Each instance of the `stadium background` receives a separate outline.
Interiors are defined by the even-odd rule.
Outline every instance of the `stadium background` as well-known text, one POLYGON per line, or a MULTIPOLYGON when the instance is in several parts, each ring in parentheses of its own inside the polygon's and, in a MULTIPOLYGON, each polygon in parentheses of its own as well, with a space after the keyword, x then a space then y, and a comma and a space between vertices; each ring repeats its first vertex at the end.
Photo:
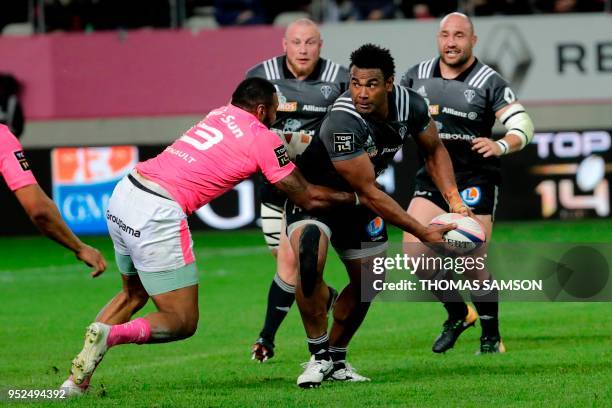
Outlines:
MULTIPOLYGON (((126 404, 135 390, 142 399, 134 405, 313 405, 323 401, 356 406, 355 392, 364 405, 463 405, 488 404, 609 406, 612 399, 609 383, 612 322, 609 304, 503 304, 503 325, 512 352, 502 360, 472 361, 476 332, 470 333, 446 360, 433 360, 428 346, 443 317, 437 305, 375 305, 352 350, 359 365, 379 381, 364 389, 332 387, 307 402, 292 389, 304 352, 303 333, 295 311, 282 331, 279 359, 268 368, 247 368, 246 357, 263 315, 265 292, 274 267, 256 227, 258 212, 255 181, 246 182, 189 220, 193 229, 242 229, 246 231, 195 233, 194 240, 202 271, 202 322, 195 338, 176 345, 113 351, 97 375, 103 384, 95 387, 92 399, 109 395, 105 400, 86 400, 84 404, 126 404), (127 372, 137 378, 132 386, 121 381, 120 361, 132 366, 127 372), (477 382, 481 391, 456 401, 455 395, 468 394, 477 382), (383 356, 370 354, 371 348, 387 350, 383 356), (461 374, 452 382, 448 372, 461 374), (163 372, 179 373, 168 378, 163 372)), ((88 239, 112 259, 110 240, 104 236, 104 204, 114 184, 136 160, 150 158, 213 108, 226 103, 232 89, 250 66, 281 52, 282 24, 218 28, 211 5, 177 1, 113 3, 119 13, 125 7, 122 20, 97 27, 83 20, 81 26, 62 25, 52 12, 59 2, 30 0, 30 17, 10 7, 22 2, 2 2, 3 17, 15 15, 0 37, 0 71, 14 74, 23 84, 22 102, 27 120, 22 142, 40 184, 54 198, 67 222, 79 233, 99 235, 88 239)), ((538 136, 523 152, 503 158, 504 180, 495 239, 504 242, 611 242, 609 183, 612 179, 612 16, 603 12, 612 2, 587 2, 595 13, 509 15, 522 6, 559 2, 517 1, 491 2, 469 1, 459 4, 477 15, 474 20, 479 42, 474 53, 509 79, 533 118, 538 136)), ((59 384, 84 327, 107 297, 118 289, 114 265, 99 281, 90 281, 68 253, 32 234, 36 231, 4 184, 0 185, 3 219, 0 229, 2 299, 6 300, 0 319, 0 387, 52 388, 59 384)), ((350 51, 366 41, 389 47, 396 59, 397 79, 410 65, 435 56, 436 20, 422 19, 328 22, 322 26, 323 56, 346 65, 350 51)), ((405 206, 411 194, 414 158, 409 147, 380 181, 405 206)), ((331 259, 327 278, 340 287, 345 280, 338 261, 331 259)), ((304 15, 304 9, 276 16, 279 23, 304 15)), ((325 1, 314 2, 309 10, 320 18, 325 1)), ((430 5, 429 15, 437 16, 433 2, 411 2, 430 5)), ((87 8, 88 1, 63 2, 87 8)), ((402 3, 401 10, 422 10, 402 3)), ((574 2, 574 11, 581 11, 581 2, 574 2)))

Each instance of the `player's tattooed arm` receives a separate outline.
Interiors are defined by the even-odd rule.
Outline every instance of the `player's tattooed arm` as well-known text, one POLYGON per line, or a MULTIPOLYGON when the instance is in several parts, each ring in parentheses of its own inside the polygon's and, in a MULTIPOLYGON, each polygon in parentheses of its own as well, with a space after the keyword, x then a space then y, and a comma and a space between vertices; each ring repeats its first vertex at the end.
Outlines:
POLYGON ((53 202, 36 183, 16 190, 15 194, 18 200, 32 221, 43 234, 64 246, 74 252, 77 258, 93 268, 91 275, 96 277, 103 273, 106 268, 106 261, 98 250, 82 242, 69 228, 63 220, 57 208, 53 202))
POLYGON ((460 213, 464 215, 471 215, 469 209, 463 202, 458 192, 451 160, 447 150, 439 138, 435 124, 431 119, 428 127, 417 136, 416 142, 424 156, 426 168, 433 181, 438 189, 443 195, 449 206, 450 211, 460 213))
POLYGON ((323 209, 334 205, 351 204, 355 204, 355 195, 352 193, 343 192, 322 186, 310 184, 303 176, 297 168, 290 174, 273 185, 282 191, 299 207, 307 211, 323 209))
POLYGON ((367 154, 365 153, 351 159, 343 160, 338 160, 333 162, 335 168, 344 179, 348 182, 358 195, 360 203, 381 216, 388 222, 414 235, 424 242, 442 242, 442 237, 443 233, 454 228, 454 225, 425 227, 411 216, 407 214, 397 202, 382 190, 378 188, 376 184, 374 168, 367 154))

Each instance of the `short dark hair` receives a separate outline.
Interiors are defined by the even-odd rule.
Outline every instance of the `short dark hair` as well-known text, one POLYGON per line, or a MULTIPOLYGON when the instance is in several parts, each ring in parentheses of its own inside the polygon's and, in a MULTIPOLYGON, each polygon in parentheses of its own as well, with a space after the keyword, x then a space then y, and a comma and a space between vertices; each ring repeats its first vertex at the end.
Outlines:
POLYGON ((254 77, 252 78, 247 78, 240 83, 232 94, 231 104, 249 111, 254 110, 257 105, 262 104, 266 106, 273 106, 273 96, 276 90, 272 83, 262 78, 254 77))
POLYGON ((373 44, 369 43, 363 45, 351 53, 349 70, 354 66, 363 69, 380 69, 382 72, 385 80, 394 75, 395 71, 395 67, 394 60, 389 50, 373 44))

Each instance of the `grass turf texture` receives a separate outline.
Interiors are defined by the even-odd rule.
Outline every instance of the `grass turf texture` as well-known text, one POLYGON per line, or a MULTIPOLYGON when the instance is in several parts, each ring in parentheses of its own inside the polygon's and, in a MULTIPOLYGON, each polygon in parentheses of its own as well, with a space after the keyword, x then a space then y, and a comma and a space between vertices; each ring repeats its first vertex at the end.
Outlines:
MULTIPOLYGON (((445 316, 441 306, 433 303, 375 303, 349 349, 349 361, 374 381, 363 384, 324 383, 319 390, 300 390, 294 383, 301 370, 299 363, 308 359, 303 329, 295 305, 277 336, 277 356, 263 365, 250 361, 250 348, 262 324, 268 287, 275 268, 258 231, 242 232, 193 234, 200 273, 200 325, 195 337, 176 343, 143 346, 129 345, 112 348, 98 369, 89 395, 66 402, 37 401, 34 406, 298 406, 302 407, 357 406, 612 406, 612 306, 608 303, 506 303, 501 305, 502 331, 508 351, 505 355, 475 356, 480 328, 466 331, 454 349, 443 355, 435 355, 429 350, 445 316)), ((119 290, 119 274, 112 260, 112 245, 107 237, 86 239, 89 243, 99 246, 110 261, 109 271, 94 281, 70 253, 44 238, 1 238, 0 292, 2 303, 0 324, 0 405, 7 404, 6 389, 55 389, 66 378, 72 357, 81 349, 84 329, 108 299, 119 290)), ((495 231, 495 241, 612 242, 612 221, 499 223, 495 231)), ((347 280, 336 255, 329 255, 326 280, 340 289, 347 280)), ((150 302, 139 315, 154 310, 150 302)), ((391 240, 400 240, 400 233, 392 231, 391 240)))

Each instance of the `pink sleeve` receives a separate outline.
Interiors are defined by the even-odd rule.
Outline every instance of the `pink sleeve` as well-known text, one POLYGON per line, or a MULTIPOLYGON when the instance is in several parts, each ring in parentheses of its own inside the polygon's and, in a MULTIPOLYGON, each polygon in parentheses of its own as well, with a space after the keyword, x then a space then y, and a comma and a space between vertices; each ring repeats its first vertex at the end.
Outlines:
POLYGON ((28 185, 37 184, 37 182, 26 159, 22 146, 14 135, 4 126, 0 126, 0 170, 9 188, 13 191, 28 185))
POLYGON ((268 181, 273 184, 288 176, 295 169, 295 165, 291 162, 285 146, 276 134, 266 129, 261 129, 256 135, 254 146, 254 153, 257 160, 258 166, 268 181))

